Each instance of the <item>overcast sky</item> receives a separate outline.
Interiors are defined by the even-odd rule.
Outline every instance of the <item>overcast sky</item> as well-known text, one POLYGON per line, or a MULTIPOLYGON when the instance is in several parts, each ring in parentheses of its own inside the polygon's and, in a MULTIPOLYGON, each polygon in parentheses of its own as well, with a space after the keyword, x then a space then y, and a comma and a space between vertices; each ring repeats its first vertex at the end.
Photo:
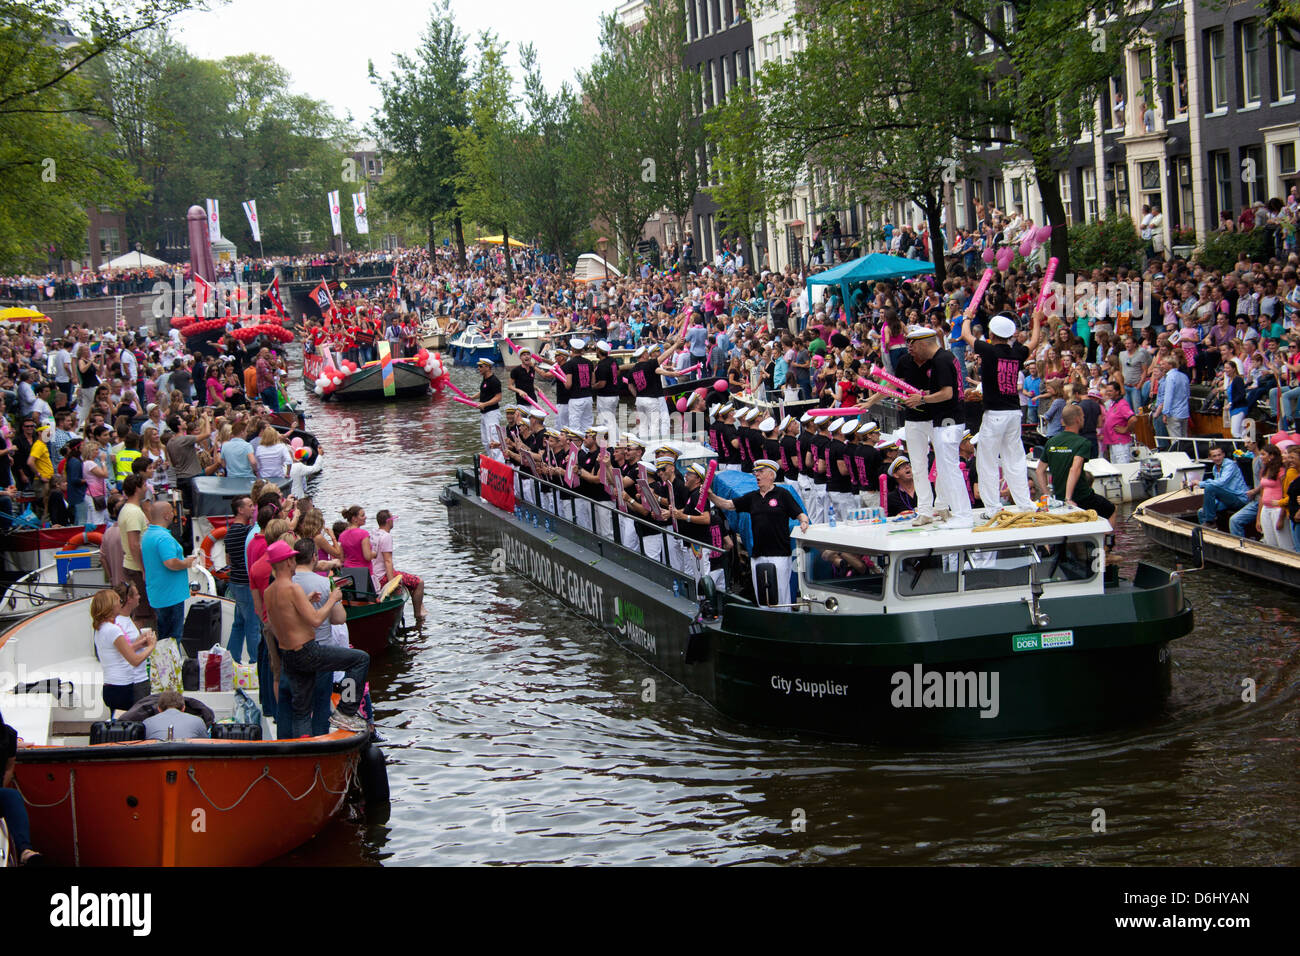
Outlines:
MULTIPOLYGON (((294 90, 328 102, 340 117, 350 111, 357 129, 364 128, 381 99, 367 77, 367 61, 372 59, 381 77, 391 74, 394 53, 413 53, 427 24, 431 5, 425 0, 367 0, 346 4, 331 0, 231 0, 211 11, 186 13, 174 20, 174 32, 192 54, 208 60, 251 51, 271 55, 292 74, 294 90)), ((479 32, 490 29, 510 44, 512 73, 519 76, 517 48, 520 43, 533 42, 547 85, 553 89, 589 65, 598 50, 599 16, 618 7, 618 0, 452 0, 451 6, 472 55, 479 32)))

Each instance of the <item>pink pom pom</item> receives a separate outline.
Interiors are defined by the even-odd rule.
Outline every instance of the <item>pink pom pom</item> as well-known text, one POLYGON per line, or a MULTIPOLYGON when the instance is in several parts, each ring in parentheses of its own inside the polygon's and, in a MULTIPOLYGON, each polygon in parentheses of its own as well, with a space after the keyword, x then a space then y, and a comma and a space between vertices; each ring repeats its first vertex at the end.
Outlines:
POLYGON ((728 389, 728 385, 727 380, 719 379, 714 382, 713 389, 718 392, 726 392, 728 389))
POLYGON ((300 450, 303 446, 303 439, 300 437, 294 437, 290 442, 290 448, 295 451, 300 450))

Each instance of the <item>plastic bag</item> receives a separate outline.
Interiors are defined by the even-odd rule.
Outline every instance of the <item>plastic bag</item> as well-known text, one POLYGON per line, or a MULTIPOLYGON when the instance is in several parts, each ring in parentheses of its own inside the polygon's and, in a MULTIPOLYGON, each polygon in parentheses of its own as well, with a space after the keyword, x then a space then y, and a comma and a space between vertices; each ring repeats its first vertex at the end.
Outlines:
POLYGON ((236 689, 232 715, 234 723, 246 723, 260 726, 262 721, 262 711, 251 697, 241 689, 236 689))
POLYGON ((245 664, 237 662, 234 665, 234 685, 237 690, 259 690, 259 681, 256 663, 245 664))
POLYGON ((164 638, 158 642, 154 650, 147 659, 151 693, 156 694, 169 690, 182 691, 182 653, 176 638, 164 638))
POLYGON ((198 655, 200 690, 210 692, 231 691, 235 689, 235 666, 232 654, 217 643, 208 651, 200 651, 198 655))

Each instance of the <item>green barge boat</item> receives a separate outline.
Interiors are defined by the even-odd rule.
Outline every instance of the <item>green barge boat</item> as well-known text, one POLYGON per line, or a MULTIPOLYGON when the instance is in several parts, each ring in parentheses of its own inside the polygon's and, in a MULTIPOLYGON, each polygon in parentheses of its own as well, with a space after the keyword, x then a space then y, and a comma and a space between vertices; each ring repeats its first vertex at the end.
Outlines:
POLYGON ((734 575, 741 590, 717 590, 710 578, 693 579, 668 565, 598 536, 526 500, 517 500, 511 513, 480 498, 477 467, 463 467, 442 495, 453 531, 485 549, 502 548, 507 566, 605 630, 616 642, 736 720, 784 731, 871 742, 947 742, 1096 732, 1158 718, 1170 693, 1171 642, 1191 632, 1194 620, 1178 574, 1141 562, 1130 580, 1104 561, 1108 522, 1062 514, 1063 523, 1034 528, 982 531, 910 523, 811 525, 807 532, 791 531, 798 597, 787 607, 763 607, 754 602, 748 573, 734 575), (860 570, 846 578, 832 568, 831 556, 839 566, 860 570))

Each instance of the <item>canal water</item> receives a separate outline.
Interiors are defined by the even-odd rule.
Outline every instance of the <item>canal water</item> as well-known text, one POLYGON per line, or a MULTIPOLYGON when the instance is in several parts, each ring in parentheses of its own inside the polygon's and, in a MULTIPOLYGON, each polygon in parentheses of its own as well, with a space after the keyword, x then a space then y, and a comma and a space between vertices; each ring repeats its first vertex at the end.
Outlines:
MULTIPOLYGON (((339 819, 311 843, 277 862, 288 865, 628 863, 1269 865, 1298 862, 1300 799, 1296 784, 1300 737, 1297 638, 1300 597, 1216 570, 1188 573, 1186 580, 1197 623, 1193 634, 1173 644, 1173 690, 1165 716, 1147 725, 1108 735, 918 750, 831 743, 763 731, 731 721, 626 652, 562 604, 510 573, 493 573, 490 553, 451 535, 439 492, 478 448, 478 414, 445 398, 366 405, 325 404, 295 382, 290 394, 305 399, 309 426, 326 450, 326 466, 311 490, 329 522, 351 503, 395 512, 396 565, 425 579, 428 625, 371 669, 372 692, 389 760, 392 812, 384 825, 339 819), (1255 702, 1242 701, 1253 680, 1255 702)), ((1174 555, 1147 543, 1136 523, 1123 523, 1116 546, 1126 575, 1142 557, 1169 566, 1174 555)), ((478 377, 471 369, 455 369, 452 380, 471 394, 478 377)))

